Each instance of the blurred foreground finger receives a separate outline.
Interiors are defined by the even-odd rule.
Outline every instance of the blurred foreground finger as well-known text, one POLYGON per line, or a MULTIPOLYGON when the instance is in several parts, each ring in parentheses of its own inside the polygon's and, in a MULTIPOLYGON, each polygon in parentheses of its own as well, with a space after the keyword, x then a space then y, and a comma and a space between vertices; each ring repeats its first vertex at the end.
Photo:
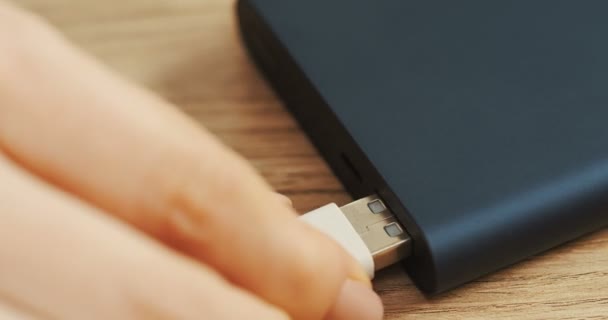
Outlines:
POLYGON ((20 307, 14 306, 7 302, 3 302, 0 297, 0 320, 43 320, 41 319, 37 319, 32 316, 28 314, 23 312, 23 310, 20 310, 20 307))
POLYGON ((119 319, 216 319, 221 320, 244 319, 289 319, 284 313, 225 281, 211 270, 165 248, 142 234, 63 193, 55 190, 18 168, 0 154, 0 247, 0 308, 4 300, 22 310, 4 309, 4 314, 28 314, 40 319, 89 319, 94 320, 119 319))

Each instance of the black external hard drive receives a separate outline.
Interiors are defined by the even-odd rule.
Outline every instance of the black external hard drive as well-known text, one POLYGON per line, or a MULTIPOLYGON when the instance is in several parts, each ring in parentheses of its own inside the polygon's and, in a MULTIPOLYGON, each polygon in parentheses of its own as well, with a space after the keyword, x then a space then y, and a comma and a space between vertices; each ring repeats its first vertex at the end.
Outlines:
POLYGON ((538 0, 534 1, 440 0, 240 0, 238 11, 243 38, 254 60, 349 191, 356 197, 377 193, 395 213, 413 239, 413 254, 404 264, 416 284, 429 294, 443 291, 608 225, 608 0, 538 0))

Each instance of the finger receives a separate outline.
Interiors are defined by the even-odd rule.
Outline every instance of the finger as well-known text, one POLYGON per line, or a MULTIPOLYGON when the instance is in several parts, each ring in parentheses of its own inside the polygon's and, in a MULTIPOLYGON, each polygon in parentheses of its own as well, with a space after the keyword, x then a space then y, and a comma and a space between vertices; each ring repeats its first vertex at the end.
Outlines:
POLYGON ((3 221, 0 236, 0 260, 2 264, 0 275, 0 300, 9 301, 42 319, 143 319, 219 319, 263 319, 284 320, 288 317, 281 311, 222 280, 218 275, 184 257, 174 253, 137 232, 77 200, 55 190, 18 169, 0 155, 0 217, 3 221))
POLYGON ((276 193, 276 195, 279 201, 283 203, 285 205, 291 208, 293 207, 293 203, 292 200, 288 197, 282 194, 276 193))
POLYGON ((18 308, 7 303, 3 303, 1 297, 0 299, 0 320, 36 320, 30 315, 25 313, 19 308, 18 308))
POLYGON ((326 317, 326 320, 359 320, 382 319, 384 312, 382 302, 378 296, 370 293, 367 287, 359 282, 349 280, 346 281, 341 290, 338 300, 326 317), (367 306, 364 308, 356 308, 355 305, 362 305, 367 306))
MULTIPOLYGON (((327 313, 348 277, 362 281, 369 281, 361 268, 335 243, 296 219, 293 211, 280 203, 267 185, 245 161, 226 148, 187 118, 159 99, 119 79, 71 48, 53 33, 30 27, 23 37, 35 38, 19 55, 20 63, 10 73, 17 76, 6 82, 3 91, 7 103, 0 106, 0 143, 14 159, 47 180, 99 206, 221 271, 231 281, 255 293, 300 319, 320 319, 327 313), (31 82, 34 77, 37 85, 35 96, 22 84, 31 82), (39 59, 35 52, 45 52, 45 59, 39 59)), ((367 308, 364 304, 353 308, 367 308)))

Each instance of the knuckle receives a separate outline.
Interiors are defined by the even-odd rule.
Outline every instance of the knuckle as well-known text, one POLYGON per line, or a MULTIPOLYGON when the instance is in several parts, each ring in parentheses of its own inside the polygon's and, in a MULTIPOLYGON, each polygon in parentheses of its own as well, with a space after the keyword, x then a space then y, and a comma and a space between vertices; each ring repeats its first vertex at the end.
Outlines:
POLYGON ((227 229, 225 225, 228 221, 225 216, 216 213, 220 207, 238 198, 240 193, 244 193, 242 184, 238 182, 242 177, 232 164, 225 162, 221 163, 213 160, 203 163, 197 163, 185 159, 202 159, 191 155, 181 156, 182 162, 173 165, 179 169, 174 171, 169 178, 161 178, 169 181, 163 183, 158 207, 162 208, 160 214, 162 232, 171 241, 176 241, 181 246, 196 245, 196 250, 200 252, 207 252, 207 247, 216 242, 223 236, 222 231, 227 229))

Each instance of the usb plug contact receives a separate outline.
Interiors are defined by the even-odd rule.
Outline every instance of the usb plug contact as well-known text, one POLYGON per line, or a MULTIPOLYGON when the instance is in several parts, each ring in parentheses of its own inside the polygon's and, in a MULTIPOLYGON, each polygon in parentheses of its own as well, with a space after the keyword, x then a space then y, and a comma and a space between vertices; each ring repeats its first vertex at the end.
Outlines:
POLYGON ((404 259, 411 254, 411 239, 394 215, 378 196, 373 195, 339 207, 334 204, 330 204, 302 215, 301 219, 309 223, 328 235, 342 245, 367 271, 372 278, 375 271, 386 267, 404 259))
POLYGON ((350 203, 340 208, 368 248, 373 257, 375 265, 375 270, 379 270, 402 260, 411 254, 411 239, 397 220, 394 215, 377 196, 370 196, 350 203))

